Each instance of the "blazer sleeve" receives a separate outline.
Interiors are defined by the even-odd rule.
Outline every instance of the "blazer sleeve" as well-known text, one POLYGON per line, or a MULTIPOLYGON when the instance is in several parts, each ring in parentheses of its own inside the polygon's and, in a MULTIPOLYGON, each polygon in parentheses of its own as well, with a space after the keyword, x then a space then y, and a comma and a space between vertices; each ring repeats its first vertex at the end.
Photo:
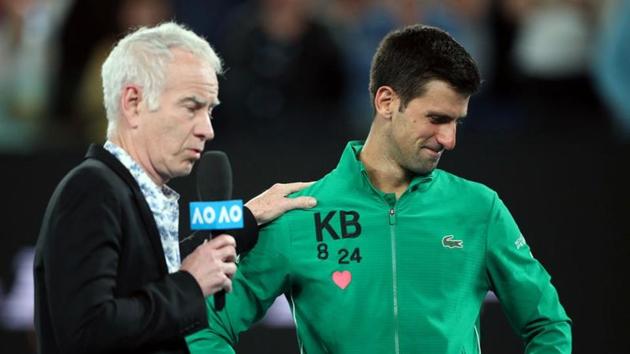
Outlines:
POLYGON ((488 225, 487 242, 487 271, 492 289, 498 297, 510 323, 524 341, 526 353, 531 354, 553 353, 562 354, 571 354, 571 322, 559 300, 558 294, 551 282, 551 278, 545 269, 533 256, 529 247, 508 210, 501 200, 495 195, 488 225))
POLYGON ((140 284, 135 292, 120 297, 117 285, 118 278, 128 276, 125 272, 142 272, 144 264, 131 264, 138 269, 121 270, 119 261, 128 237, 146 237, 142 235, 129 235, 124 222, 133 217, 122 204, 129 203, 113 190, 112 184, 96 173, 82 171, 68 180, 64 187, 57 191, 48 216, 44 221, 43 230, 47 241, 41 251, 45 271, 44 278, 47 285, 47 299, 56 341, 63 353, 97 353, 130 350, 146 345, 174 339, 185 335, 205 327, 207 322, 203 294, 195 280, 188 272, 177 272, 150 283, 140 284))

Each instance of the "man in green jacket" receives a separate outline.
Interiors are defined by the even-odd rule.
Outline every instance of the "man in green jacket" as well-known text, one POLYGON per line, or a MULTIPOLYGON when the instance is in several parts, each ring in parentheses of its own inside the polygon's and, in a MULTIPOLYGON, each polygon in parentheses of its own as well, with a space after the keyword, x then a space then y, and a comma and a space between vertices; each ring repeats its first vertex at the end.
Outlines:
POLYGON ((510 213, 494 191, 483 185, 460 178, 436 168, 442 153, 455 147, 457 126, 466 115, 469 99, 480 87, 480 76, 476 65, 468 53, 446 33, 436 28, 415 25, 391 33, 382 41, 372 63, 370 89, 376 115, 366 142, 349 142, 336 169, 299 194, 317 197, 317 208, 289 212, 263 229, 257 246, 240 261, 224 310, 214 312, 212 299, 208 299, 209 328, 187 338, 191 353, 232 353, 239 334, 261 318, 277 296, 284 294, 290 302, 294 316, 301 352, 310 354, 419 353, 480 353, 479 318, 486 292, 493 291, 500 301, 512 325, 523 340, 526 353, 571 353, 571 324, 550 281, 550 276, 532 254, 510 213))

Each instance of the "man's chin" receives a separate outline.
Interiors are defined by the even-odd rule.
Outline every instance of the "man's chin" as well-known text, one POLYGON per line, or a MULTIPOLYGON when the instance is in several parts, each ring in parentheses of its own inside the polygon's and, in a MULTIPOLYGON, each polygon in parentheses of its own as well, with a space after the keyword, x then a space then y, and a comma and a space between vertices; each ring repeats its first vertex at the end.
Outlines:
POLYGON ((431 162, 426 161, 418 166, 412 170, 416 175, 421 175, 421 176, 430 174, 432 171, 436 169, 438 164, 439 160, 435 160, 437 161, 431 162))
POLYGON ((176 175, 172 177, 184 177, 190 175, 192 171, 194 164, 195 161, 191 160, 190 160, 186 162, 184 166, 183 166, 175 172, 176 175))

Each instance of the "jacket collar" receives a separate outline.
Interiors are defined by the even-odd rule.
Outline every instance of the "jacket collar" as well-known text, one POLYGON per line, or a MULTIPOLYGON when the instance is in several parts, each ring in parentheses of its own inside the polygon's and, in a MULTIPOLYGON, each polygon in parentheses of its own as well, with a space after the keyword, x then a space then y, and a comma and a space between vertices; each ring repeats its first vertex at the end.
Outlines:
POLYGON ((109 152, 99 145, 91 144, 85 156, 86 159, 92 158, 100 161, 107 165, 111 169, 129 185, 132 189, 140 191, 138 184, 129 171, 118 159, 109 152))
POLYGON ((114 156, 100 145, 91 144, 84 158, 89 159, 95 159, 102 162, 119 176, 129 187, 132 192, 144 224, 152 246, 153 251, 161 267, 160 268, 165 276, 168 272, 164 252, 162 247, 161 240, 155 220, 148 204, 137 182, 126 167, 114 156))
MULTIPOLYGON (((364 145, 364 141, 348 141, 336 170, 343 172, 344 176, 350 177, 349 183, 366 188, 370 188, 380 195, 386 194, 375 188, 370 181, 365 167, 358 157, 364 145)), ((437 177, 437 170, 435 170, 426 175, 416 175, 411 181, 407 191, 423 191, 430 187, 432 181, 437 177)))

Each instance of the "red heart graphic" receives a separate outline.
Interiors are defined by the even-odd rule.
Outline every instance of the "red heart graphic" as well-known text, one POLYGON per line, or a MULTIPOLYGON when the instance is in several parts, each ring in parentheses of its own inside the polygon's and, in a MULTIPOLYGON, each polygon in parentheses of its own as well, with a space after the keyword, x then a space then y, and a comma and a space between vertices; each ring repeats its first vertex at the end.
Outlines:
POLYGON ((348 271, 336 271, 332 274, 332 278, 334 282, 339 288, 344 289, 348 286, 352 279, 352 274, 348 271))

